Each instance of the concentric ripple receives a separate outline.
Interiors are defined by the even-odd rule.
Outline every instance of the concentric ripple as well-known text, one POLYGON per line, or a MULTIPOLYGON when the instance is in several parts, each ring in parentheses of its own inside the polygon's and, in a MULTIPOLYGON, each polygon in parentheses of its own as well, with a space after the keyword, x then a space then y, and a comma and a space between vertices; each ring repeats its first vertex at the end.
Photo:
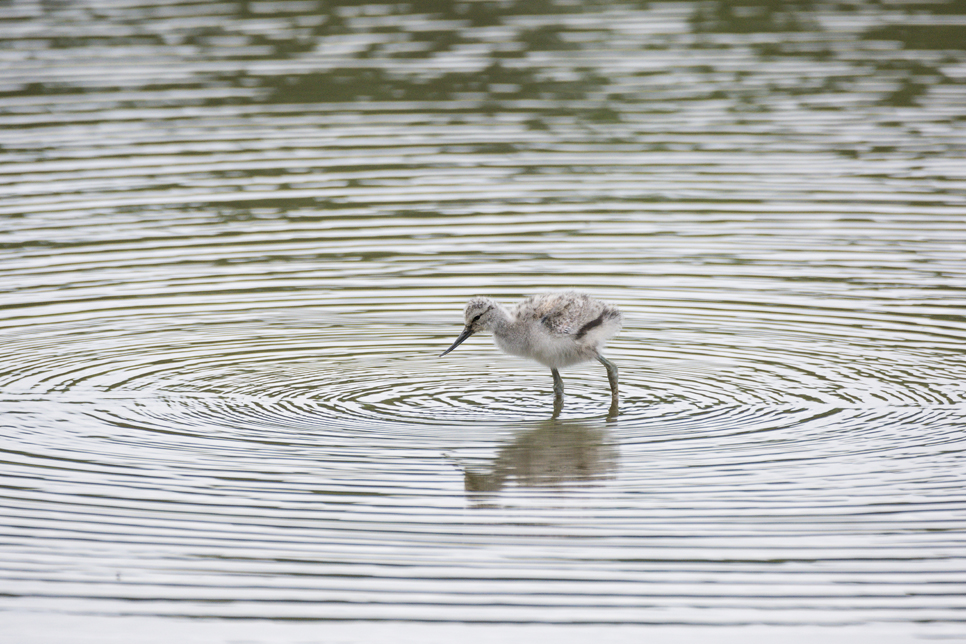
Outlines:
MULTIPOLYGON (((540 366, 502 355, 482 337, 443 360, 435 352, 447 342, 434 333, 440 324, 402 323, 395 325, 344 315, 341 324, 334 315, 313 322, 311 313, 280 311, 257 322, 224 314, 179 314, 177 327, 163 328, 164 319, 131 332, 93 318, 80 333, 74 324, 48 324, 41 333, 11 334, 4 347, 6 370, 0 372, 0 384, 8 393, 93 396, 116 392, 144 392, 159 396, 199 396, 191 413, 232 400, 251 400, 251 411, 270 427, 312 417, 317 423, 350 426, 372 422, 442 424, 464 421, 540 419, 550 406, 549 375, 540 366)), ((725 424, 780 410, 960 407, 966 400, 963 383, 964 359, 954 348, 957 332, 966 335, 956 324, 916 325, 893 315, 889 338, 862 330, 868 321, 853 315, 807 327, 810 308, 768 319, 766 311, 753 325, 743 319, 752 307, 714 313, 725 332, 708 329, 704 320, 688 329, 686 302, 673 309, 666 302, 653 320, 630 303, 618 302, 628 309, 627 329, 609 348, 621 371, 621 421, 626 424, 713 413, 725 424), (920 347, 931 342, 931 353, 920 347)), ((567 416, 592 417, 606 411, 609 392, 603 372, 594 364, 566 372, 567 416)), ((242 420, 215 407, 208 411, 209 420, 242 420)), ((452 303, 450 315, 459 328, 459 304, 452 303)), ((403 310, 399 315, 413 317, 419 312, 403 310)))

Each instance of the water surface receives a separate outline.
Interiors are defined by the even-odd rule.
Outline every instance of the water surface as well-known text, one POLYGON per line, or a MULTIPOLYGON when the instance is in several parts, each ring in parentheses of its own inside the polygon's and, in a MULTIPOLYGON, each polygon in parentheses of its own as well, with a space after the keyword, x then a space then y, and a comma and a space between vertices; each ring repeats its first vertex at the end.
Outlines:
POLYGON ((956 639, 966 632, 966 352, 966 14, 953 3, 786 5, 743 3, 213 3, 141 1, 0 4, 0 481, 0 626, 18 642, 506 641, 537 636, 567 641, 768 641, 956 639), (566 407, 553 421, 550 373, 537 365, 502 355, 482 336, 439 358, 462 328, 462 305, 479 293, 510 303, 535 292, 583 289, 623 308, 626 326, 606 354, 620 367, 621 414, 609 420, 607 376, 596 362, 565 371, 566 407))

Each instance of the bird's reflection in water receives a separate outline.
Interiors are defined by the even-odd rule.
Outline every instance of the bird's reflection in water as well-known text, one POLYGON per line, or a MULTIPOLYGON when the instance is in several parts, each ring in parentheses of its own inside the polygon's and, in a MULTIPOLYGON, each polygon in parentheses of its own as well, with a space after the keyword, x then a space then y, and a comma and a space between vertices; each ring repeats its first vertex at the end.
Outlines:
POLYGON ((617 447, 610 439, 608 431, 602 426, 552 420, 546 420, 533 429, 521 431, 511 443, 501 448, 487 469, 463 468, 465 490, 477 497, 497 493, 511 483, 521 487, 549 487, 586 485, 611 477, 616 470, 618 452, 617 447))

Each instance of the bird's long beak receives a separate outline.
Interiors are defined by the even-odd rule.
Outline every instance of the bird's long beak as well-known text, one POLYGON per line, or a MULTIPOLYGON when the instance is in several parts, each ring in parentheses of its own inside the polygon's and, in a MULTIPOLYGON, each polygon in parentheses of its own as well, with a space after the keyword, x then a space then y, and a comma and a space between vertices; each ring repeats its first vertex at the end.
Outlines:
POLYGON ((439 355, 440 357, 444 356, 453 350, 459 345, 472 335, 473 335, 474 331, 467 325, 462 332, 453 344, 446 350, 439 355))

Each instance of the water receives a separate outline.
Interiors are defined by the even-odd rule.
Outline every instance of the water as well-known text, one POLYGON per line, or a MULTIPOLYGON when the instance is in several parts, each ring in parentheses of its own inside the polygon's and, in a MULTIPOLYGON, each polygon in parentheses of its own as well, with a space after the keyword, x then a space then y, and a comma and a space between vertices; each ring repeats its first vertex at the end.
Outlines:
POLYGON ((958 4, 626 3, 194 3, 144 2, 0 4, 0 435, 3 526, 0 530, 0 627, 16 642, 502 641, 539 636, 569 641, 773 641, 962 638, 966 603, 966 163, 966 14, 958 4), (473 337, 444 361, 436 357, 462 328, 462 305, 477 293, 511 303, 531 293, 576 287, 622 307, 626 324, 607 352, 621 370, 621 414, 609 422, 607 378, 596 362, 565 371, 566 407, 554 422, 549 372, 498 352, 487 337, 473 337))

